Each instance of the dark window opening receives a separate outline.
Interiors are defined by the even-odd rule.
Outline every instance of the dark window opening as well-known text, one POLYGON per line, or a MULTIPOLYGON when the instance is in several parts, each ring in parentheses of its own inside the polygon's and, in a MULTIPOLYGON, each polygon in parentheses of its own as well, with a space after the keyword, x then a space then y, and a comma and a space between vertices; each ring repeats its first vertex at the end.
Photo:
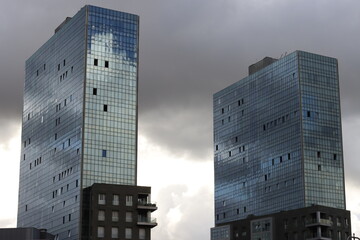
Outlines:
POLYGON ((66 64, 66 60, 64 58, 63 62, 63 66, 67 65, 66 64))
POLYGON ((242 105, 241 104, 241 101, 239 99, 238 101, 238 106, 242 105))
POLYGON ((337 154, 333 154, 333 160, 337 160, 337 154))
POLYGON ((39 70, 37 70, 37 77, 39 74, 39 70))
POLYGON ((60 69, 60 64, 58 64, 58 72, 60 69))
POLYGON ((264 124, 263 126, 263 130, 265 131, 266 130, 266 126, 264 124))
POLYGON ((109 68, 109 61, 105 61, 105 68, 109 68))
POLYGON ((44 64, 43 67, 44 71, 46 68, 46 64, 44 64))
POLYGON ((76 186, 77 188, 79 184, 79 180, 76 180, 76 186))
POLYGON ((65 215, 63 218, 63 225, 65 222, 65 215))
POLYGON ((291 154, 289 152, 288 154, 288 160, 292 159, 291 158, 291 154))
POLYGON ((238 215, 240 212, 240 210, 238 208, 236 212, 237 212, 238 215))
POLYGON ((65 99, 64 101, 64 105, 65 107, 67 103, 67 99, 65 99))
POLYGON ((280 156, 280 163, 282 163, 282 156, 280 156))
POLYGON ((222 108, 222 115, 224 112, 224 108, 222 108))
POLYGON ((94 59, 94 66, 98 66, 98 59, 94 59))
POLYGON ((108 105, 105 104, 103 107, 103 111, 107 112, 108 110, 108 105))
POLYGON ((97 95, 97 88, 93 88, 93 95, 97 95))
POLYGON ((69 214, 68 219, 70 222, 71 220, 71 214, 69 214))
POLYGON ((266 174, 264 177, 264 178, 266 182, 268 178, 266 174))
POLYGON ((223 213, 223 217, 225 220, 226 217, 226 213, 223 213))
POLYGON ((235 137, 235 142, 238 142, 238 137, 235 137))
POLYGON ((78 147, 77 152, 78 155, 80 151, 78 147))
POLYGON ((29 210, 28 209, 28 205, 25 205, 25 211, 29 210))
POLYGON ((275 163, 274 159, 272 159, 272 165, 276 164, 275 163))
POLYGON ((321 154, 319 150, 317 153, 317 157, 320 158, 321 156, 321 154))
POLYGON ((218 145, 216 145, 215 149, 218 150, 218 145))
POLYGON ((71 74, 73 71, 73 65, 71 68, 71 74))
POLYGON ((26 155, 24 153, 23 158, 24 161, 26 159, 26 155))
POLYGON ((310 117, 311 115, 310 111, 307 111, 307 117, 310 117))
POLYGON ((230 150, 228 154, 229 156, 230 158, 231 156, 231 152, 230 150))
POLYGON ((219 214, 217 214, 216 217, 217 220, 219 220, 219 214))
POLYGON ((246 207, 244 207, 244 213, 246 213, 246 207))
POLYGON ((107 157, 107 150, 102 150, 102 157, 107 157))
POLYGON ((321 165, 318 165, 318 171, 321 171, 321 165))

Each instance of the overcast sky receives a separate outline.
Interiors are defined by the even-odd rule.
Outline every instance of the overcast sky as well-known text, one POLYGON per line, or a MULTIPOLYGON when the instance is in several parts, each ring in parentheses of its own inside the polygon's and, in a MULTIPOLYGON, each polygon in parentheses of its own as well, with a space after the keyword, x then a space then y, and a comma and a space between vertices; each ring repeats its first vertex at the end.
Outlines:
POLYGON ((16 221, 22 100, 25 61, 52 35, 55 28, 68 16, 73 16, 83 5, 88 4, 134 13, 140 16, 139 130, 139 184, 153 186, 153 200, 157 202, 159 209, 156 213, 159 225, 153 231, 153 240, 180 240, 209 239, 209 228, 213 226, 212 100, 213 93, 247 76, 247 66, 267 56, 277 58, 298 49, 334 57, 339 60, 347 200, 347 208, 352 211, 353 230, 360 235, 360 165, 358 159, 360 155, 360 16, 360 1, 356 0, 144 0, 75 1, 71 0, 55 1, 51 0, 0 0, 0 158, 1 164, 0 189, 6 197, 0 199, 0 227, 15 227, 16 221))

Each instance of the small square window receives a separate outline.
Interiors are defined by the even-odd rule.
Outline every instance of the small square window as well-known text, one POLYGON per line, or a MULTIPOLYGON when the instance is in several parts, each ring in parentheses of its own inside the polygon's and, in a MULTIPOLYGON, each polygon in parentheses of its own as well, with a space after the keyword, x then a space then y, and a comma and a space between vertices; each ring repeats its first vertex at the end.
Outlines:
POLYGON ((107 150, 102 150, 102 157, 107 157, 107 150))
POLYGON ((101 205, 105 205, 105 196, 106 198, 105 194, 99 194, 98 197, 98 204, 101 205))
POLYGON ((126 212, 126 222, 132 222, 133 220, 132 216, 132 212, 126 212))
POLYGON ((97 95, 97 88, 93 88, 93 95, 97 95))
POLYGON ((94 66, 98 66, 98 59, 94 59, 94 66))
POLYGON ((117 194, 113 195, 113 200, 112 204, 116 206, 119 205, 119 195, 115 195, 117 194))
POLYGON ((118 238, 118 230, 120 230, 116 227, 113 227, 112 226, 111 231, 112 238, 118 238))
POLYGON ((146 232, 145 229, 141 228, 139 230, 139 239, 143 240, 143 238, 144 240, 146 236, 146 232))
POLYGON ((99 226, 97 229, 97 237, 102 238, 104 237, 104 229, 105 231, 104 227, 99 226))
POLYGON ((113 222, 117 222, 119 219, 119 212, 117 211, 112 211, 112 220, 113 222))
POLYGON ((125 239, 131 239, 132 237, 132 228, 125 228, 125 239))
POLYGON ((105 61, 105 68, 109 68, 109 61, 105 61))
POLYGON ((99 210, 98 213, 98 221, 104 221, 105 219, 105 211, 103 210, 99 210))
POLYGON ((133 196, 129 195, 127 195, 126 198, 126 206, 133 206, 133 196))

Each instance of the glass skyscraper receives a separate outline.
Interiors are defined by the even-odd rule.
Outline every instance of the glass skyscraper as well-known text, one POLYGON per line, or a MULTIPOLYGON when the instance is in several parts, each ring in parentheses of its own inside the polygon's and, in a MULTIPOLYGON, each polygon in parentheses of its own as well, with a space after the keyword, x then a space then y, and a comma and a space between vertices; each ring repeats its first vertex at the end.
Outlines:
POLYGON ((26 75, 25 79, 20 177, 18 214, 18 227, 27 227, 46 228, 50 232, 57 235, 57 239, 79 239, 81 224, 82 193, 84 189, 96 183, 131 185, 135 186, 137 177, 137 104, 138 76, 139 17, 132 14, 86 5, 73 18, 68 18, 55 30, 55 34, 26 61, 26 75))
POLYGON ((244 219, 249 215, 258 216, 318 205, 345 210, 344 171, 339 89, 338 63, 336 59, 301 51, 296 51, 278 60, 273 59, 265 65, 266 59, 256 65, 260 66, 247 77, 214 94, 213 101, 214 127, 215 208, 215 225, 221 225, 228 222, 244 219))

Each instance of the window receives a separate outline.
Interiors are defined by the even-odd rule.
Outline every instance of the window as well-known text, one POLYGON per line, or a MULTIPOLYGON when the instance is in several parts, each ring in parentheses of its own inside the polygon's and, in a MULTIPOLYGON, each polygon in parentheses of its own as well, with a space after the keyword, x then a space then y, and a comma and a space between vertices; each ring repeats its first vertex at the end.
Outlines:
POLYGON ((117 211, 112 211, 112 221, 117 222, 119 219, 119 212, 117 211))
POLYGON ((71 230, 68 230, 68 237, 71 237, 71 230))
POLYGON ((126 222, 132 222, 133 220, 132 216, 132 212, 126 212, 126 222))
POLYGON ((71 214, 68 215, 68 220, 71 221, 71 214))
POLYGON ((307 117, 310 117, 311 115, 310 111, 307 111, 307 117))
POLYGON ((288 154, 288 160, 292 159, 291 158, 291 154, 289 152, 288 154))
POLYGON ((93 95, 97 95, 97 88, 93 88, 93 95))
POLYGON ((127 195, 126 198, 126 206, 133 206, 133 196, 129 195, 127 195))
POLYGON ((39 74, 39 70, 37 70, 37 77, 39 74))
POLYGON ((107 150, 102 150, 102 157, 107 157, 107 150))
POLYGON ((145 239, 146 235, 145 229, 141 228, 139 230, 139 239, 142 239, 140 240, 145 239))
POLYGON ((109 61, 105 61, 105 68, 109 68, 109 61))
POLYGON ((243 208, 244 212, 245 214, 246 212, 246 207, 243 208))
POLYGON ((94 66, 98 66, 98 59, 94 59, 94 66))
POLYGON ((231 151, 229 151, 228 154, 229 157, 231 157, 231 151))
POLYGON ((60 64, 58 64, 58 72, 60 69, 60 64))
POLYGON ((103 105, 103 111, 107 112, 108 110, 108 105, 104 104, 106 105, 103 105))
POLYGON ((321 156, 321 154, 319 150, 317 153, 317 157, 320 158, 321 156))
POLYGON ((321 165, 318 165, 318 171, 321 171, 321 165))
POLYGON ((113 195, 113 200, 112 204, 115 205, 119 205, 119 195, 113 195))
POLYGON ((103 205, 105 205, 105 194, 99 194, 98 197, 98 204, 103 205))
POLYGON ((104 237, 104 227, 99 226, 97 229, 97 237, 102 238, 104 237))
POLYGON ((337 154, 333 154, 333 160, 337 160, 337 154))
POLYGON ((111 230, 111 234, 112 238, 118 238, 118 228, 116 227, 112 227, 111 230))
POLYGON ((64 58, 63 62, 63 66, 67 65, 66 64, 66 60, 64 58))
POLYGON ((132 237, 132 228, 125 228, 125 239, 131 239, 132 237))
POLYGON ((28 209, 28 205, 25 205, 25 211, 29 210, 28 209))
POLYGON ((236 211, 237 215, 240 214, 240 210, 238 208, 236 211))
POLYGON ((98 221, 104 221, 105 219, 105 211, 103 210, 99 210, 98 213, 98 221))
POLYGON ((218 145, 216 145, 215 149, 218 150, 218 145))
POLYGON ((63 225, 65 222, 65 216, 63 216, 63 225))

